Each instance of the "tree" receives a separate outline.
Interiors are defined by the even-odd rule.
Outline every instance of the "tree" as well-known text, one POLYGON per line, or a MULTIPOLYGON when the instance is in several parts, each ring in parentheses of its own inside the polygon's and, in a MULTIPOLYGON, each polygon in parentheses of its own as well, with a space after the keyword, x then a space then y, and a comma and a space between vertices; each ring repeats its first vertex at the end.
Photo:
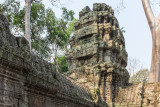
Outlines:
MULTIPOLYGON (((11 25, 12 25, 14 17, 13 18, 14 14, 18 13, 20 6, 20 2, 19 2, 15 0, 5 0, 5 2, 0 4, 0 13, 3 13, 7 18, 10 24, 11 25)), ((13 26, 10 26, 11 30, 13 26)))
POLYGON ((57 70, 59 70, 58 64, 57 61, 57 57, 58 57, 57 53, 59 49, 64 50, 66 50, 66 46, 68 41, 70 37, 70 36, 74 30, 75 29, 71 29, 73 28, 73 23, 75 20, 73 16, 74 16, 74 12, 71 10, 67 10, 66 8, 62 8, 62 18, 58 19, 54 19, 54 15, 53 11, 49 10, 47 10, 46 22, 47 26, 47 31, 48 35, 47 36, 47 40, 49 40, 50 45, 51 43, 52 50, 54 53, 54 59, 53 57, 54 62, 56 65, 57 70))
POLYGON ((130 75, 131 76, 132 76, 138 71, 143 68, 143 66, 139 60, 138 59, 129 57, 128 62, 127 69, 130 75))
POLYGON ((149 73, 148 69, 142 69, 140 70, 134 75, 130 78, 130 82, 132 83, 141 82, 145 82, 145 84, 148 80, 148 77, 149 73))
POLYGON ((65 56, 59 56, 57 59, 57 63, 58 63, 60 70, 60 72, 67 72, 68 70, 68 64, 65 56))
POLYGON ((120 10, 121 11, 125 8, 124 4, 124 0, 120 0, 119 3, 119 4, 114 10, 116 14, 120 14, 120 10))
MULTIPOLYGON (((58 48, 57 50, 63 50, 67 51, 67 44, 71 34, 73 33, 74 29, 74 22, 76 21, 73 16, 74 14, 74 12, 66 9, 67 8, 64 8, 62 9, 63 13, 61 18, 59 19, 56 17, 52 9, 45 9, 45 5, 40 2, 33 2, 31 6, 30 23, 31 30, 30 28, 31 33, 32 51, 42 58, 46 59, 48 60, 53 58, 50 57, 53 57, 53 53, 58 53, 57 52, 55 52, 55 48, 52 50, 51 48, 55 46, 59 47, 58 48)), ((12 31, 14 31, 14 35, 16 34, 19 36, 24 36, 25 34, 25 26, 24 22, 25 12, 25 8, 19 9, 15 12, 14 8, 16 5, 14 5, 16 1, 12 0, 8 0, 4 2, 6 3, 0 5, 0 10, 10 18, 9 21, 11 25, 12 31), (9 5, 14 6, 14 7, 9 7, 12 9, 6 8, 9 5)))
POLYGON ((152 11, 149 0, 142 0, 143 7, 146 15, 149 26, 151 31, 152 37, 152 57, 151 68, 148 82, 159 82, 160 80, 160 24, 159 19, 160 21, 160 15, 157 17, 155 17, 152 11))
MULTIPOLYGON (((44 58, 44 59, 48 57, 49 57, 50 52, 51 52, 48 42, 45 38, 45 33, 46 29, 45 31, 46 25, 46 10, 44 4, 43 4, 40 2, 34 2, 33 4, 32 2, 31 8, 31 12, 32 10, 30 17, 30 24, 31 30, 30 28, 31 33, 32 37, 31 35, 31 40, 32 44, 31 44, 33 52, 37 54, 39 56, 44 58)), ((14 14, 13 20, 13 24, 14 28, 18 29, 18 31, 22 34, 20 35, 24 36, 25 30, 24 18, 25 14, 25 8, 24 8, 19 11, 19 12, 14 14)))
POLYGON ((31 42, 30 29, 30 18, 31 6, 32 0, 25 0, 25 37, 29 43, 30 51, 31 53, 31 42))
POLYGON ((60 5, 60 0, 49 0, 50 2, 53 6, 57 6, 58 5, 54 3, 58 2, 60 5))
MULTIPOLYGON (((29 43, 30 51, 31 53, 31 36, 30 31, 31 33, 30 29, 31 31, 30 22, 31 8, 32 1, 33 2, 39 2, 43 0, 25 0, 25 37, 29 43)), ((53 4, 58 1, 60 0, 51 0, 49 1, 53 4)))

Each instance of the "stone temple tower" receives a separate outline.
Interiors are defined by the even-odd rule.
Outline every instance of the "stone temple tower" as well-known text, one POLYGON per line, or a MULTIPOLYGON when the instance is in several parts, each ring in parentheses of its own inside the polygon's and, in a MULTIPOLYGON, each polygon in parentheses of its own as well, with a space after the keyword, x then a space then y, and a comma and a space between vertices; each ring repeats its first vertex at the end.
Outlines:
POLYGON ((113 9, 109 6, 103 3, 102 4, 96 3, 93 6, 93 10, 92 10, 87 6, 79 12, 79 19, 75 24, 75 28, 76 30, 73 36, 70 40, 70 50, 66 53, 67 60, 69 64, 69 71, 70 71, 67 75, 79 83, 82 84, 91 91, 92 95, 92 97, 95 101, 98 107, 99 106, 106 104, 110 106, 112 106, 112 102, 113 102, 119 87, 125 86, 128 82, 129 76, 128 72, 125 68, 127 65, 127 59, 128 55, 125 49, 125 43, 123 35, 119 27, 119 24, 116 18, 115 18, 113 9))

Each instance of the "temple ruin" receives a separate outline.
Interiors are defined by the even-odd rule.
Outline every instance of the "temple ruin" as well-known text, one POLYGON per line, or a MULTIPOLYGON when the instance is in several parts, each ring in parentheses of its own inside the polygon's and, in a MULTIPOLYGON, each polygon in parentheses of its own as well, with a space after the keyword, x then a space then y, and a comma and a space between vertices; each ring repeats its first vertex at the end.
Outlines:
POLYGON ((76 30, 73 37, 70 40, 70 44, 71 48, 66 54, 67 59, 69 66, 69 70, 67 74, 61 74, 60 72, 56 72, 56 66, 44 60, 29 52, 29 47, 28 43, 24 37, 16 37, 12 35, 9 29, 9 25, 8 21, 4 15, 0 14, 0 107, 160 107, 160 84, 158 83, 148 84, 150 83, 142 83, 132 84, 128 83, 129 74, 125 67, 127 66, 127 53, 125 49, 125 43, 124 39, 123 34, 120 29, 118 21, 114 15, 113 9, 109 6, 103 3, 94 3, 92 11, 87 5, 79 14, 79 20, 75 24, 75 28, 76 30))
POLYGON ((120 86, 126 86, 128 82, 129 76, 128 72, 125 68, 127 65, 127 59, 128 55, 125 49, 125 43, 123 35, 119 27, 119 23, 114 15, 114 13, 113 9, 109 6, 105 4, 94 4, 93 6, 93 10, 92 10, 87 6, 79 12, 79 19, 75 24, 75 28, 76 30, 73 36, 70 40, 70 44, 71 48, 67 54, 66 55, 69 65, 69 71, 68 76, 79 83, 82 84, 90 90, 92 94, 92 97, 98 105, 103 105, 107 102, 108 105, 112 105, 112 103, 114 100, 114 96, 116 92, 120 86))
POLYGON ((94 105, 90 92, 84 87, 83 86, 78 84, 69 78, 62 74, 58 72, 56 72, 56 67, 52 64, 40 58, 33 54, 29 52, 29 46, 27 40, 23 37, 16 37, 11 34, 9 29, 9 25, 8 21, 4 15, 0 14, 0 107, 67 107, 93 107, 94 105))

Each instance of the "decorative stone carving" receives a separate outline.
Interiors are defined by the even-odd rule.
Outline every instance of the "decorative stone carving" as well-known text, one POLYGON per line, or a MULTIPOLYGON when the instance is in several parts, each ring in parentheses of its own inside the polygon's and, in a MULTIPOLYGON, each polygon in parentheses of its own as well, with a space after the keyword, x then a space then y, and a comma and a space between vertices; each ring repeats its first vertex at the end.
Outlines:
POLYGON ((17 38, 12 35, 9 30, 9 24, 4 16, 0 14, 0 107, 66 107, 64 106, 73 107, 160 107, 160 87, 160 83, 150 84, 128 84, 129 74, 125 68, 127 65, 127 53, 125 49, 125 43, 123 35, 119 27, 118 21, 114 16, 114 12, 111 7, 103 3, 101 4, 95 3, 92 10, 87 6, 79 13, 80 19, 75 23, 75 27, 76 31, 70 41, 71 48, 66 54, 69 65, 69 72, 65 75, 60 73, 56 71, 55 65, 51 64, 44 60, 37 57, 29 52, 28 44, 24 38, 19 37, 17 38))
POLYGON ((114 12, 111 7, 105 4, 103 4, 97 3, 93 5, 93 10, 89 9, 89 7, 88 6, 83 9, 82 10, 79 14, 79 19, 75 24, 75 28, 76 30, 73 37, 70 40, 71 49, 66 53, 67 59, 70 64, 69 65, 69 70, 73 72, 72 73, 67 75, 69 76, 73 79, 79 83, 84 85, 89 88, 95 101, 99 106, 104 104, 105 103, 109 103, 112 105, 113 99, 114 101, 113 95, 117 92, 118 88, 119 87, 127 85, 128 79, 129 79, 129 75, 126 69, 125 68, 127 64, 127 52, 125 51, 125 47, 124 38, 122 33, 119 28, 119 25, 117 20, 114 16, 114 12), (77 69, 79 68, 86 68, 84 69, 77 69), (114 87, 114 84, 118 84, 116 85, 114 87), (77 75, 76 77, 75 79, 75 75, 77 75))
MULTIPOLYGON (((56 71, 55 65, 52 64, 44 60, 29 52, 29 48, 28 43, 25 38, 21 37, 15 37, 10 33, 9 28, 9 24, 5 16, 1 14, 0 15, 0 107, 65 107, 63 106, 74 107, 78 106, 85 107, 93 107, 94 103, 92 99, 91 95, 88 90, 81 85, 78 84, 69 78, 60 73, 56 71)), ((78 52, 81 48, 82 47, 77 47, 78 52)), ((81 64, 77 66, 80 66, 84 63, 79 63, 81 64)), ((73 64, 73 65, 72 69, 75 65, 76 64, 73 64)), ((74 60, 70 60, 73 61, 74 63, 74 60)), ((87 8, 86 11, 88 11, 87 8)))

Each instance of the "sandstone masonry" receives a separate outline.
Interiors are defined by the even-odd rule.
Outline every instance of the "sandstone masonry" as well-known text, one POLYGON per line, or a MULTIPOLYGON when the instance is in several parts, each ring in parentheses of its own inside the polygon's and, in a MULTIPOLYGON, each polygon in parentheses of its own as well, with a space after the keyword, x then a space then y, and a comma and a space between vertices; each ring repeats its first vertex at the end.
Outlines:
POLYGON ((25 38, 21 37, 16 37, 11 34, 9 28, 9 24, 5 16, 1 14, 0 15, 0 107, 93 107, 94 105, 91 95, 88 90, 83 87, 64 75, 57 72, 54 65, 46 61, 39 58, 35 55, 30 53, 28 43, 25 38))
POLYGON ((68 60, 70 73, 69 71, 68 75, 69 77, 75 80, 79 83, 85 85, 90 91, 92 95, 92 97, 98 106, 102 106, 106 105, 112 106, 113 104, 114 99, 116 91, 118 91, 118 87, 122 86, 126 86, 128 82, 129 76, 128 72, 125 68, 127 64, 127 57, 128 55, 125 49, 125 43, 123 35, 119 27, 119 23, 114 15, 114 13, 113 9, 109 6, 105 4, 94 4, 93 6, 93 10, 92 10, 87 6, 79 12, 79 19, 75 24, 75 28, 76 30, 73 37, 71 38, 70 43, 71 48, 67 54, 66 55, 68 60))
POLYGON ((160 87, 160 83, 148 84, 141 83, 133 84, 128 84, 129 75, 125 67, 127 66, 127 59, 128 55, 125 49, 125 43, 123 35, 119 27, 119 24, 116 18, 115 18, 113 9, 109 6, 103 3, 95 3, 92 11, 87 5, 79 14, 79 20, 75 24, 75 28, 76 30, 73 37, 70 40, 70 44, 71 48, 66 54, 67 60, 69 64, 69 71, 66 75, 56 72, 56 66, 44 60, 29 52, 29 48, 28 43, 25 38, 21 37, 16 37, 11 34, 9 28, 9 23, 4 15, 0 14, 0 107, 159 107, 160 105, 160 87))

